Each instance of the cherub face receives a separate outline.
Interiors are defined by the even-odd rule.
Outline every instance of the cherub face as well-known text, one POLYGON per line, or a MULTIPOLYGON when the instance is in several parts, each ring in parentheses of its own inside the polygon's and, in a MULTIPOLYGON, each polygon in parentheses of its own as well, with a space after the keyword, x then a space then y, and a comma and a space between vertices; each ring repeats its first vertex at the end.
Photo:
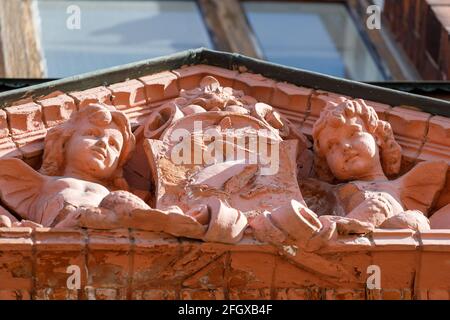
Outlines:
POLYGON ((320 133, 319 140, 320 148, 325 151, 326 160, 330 169, 334 176, 340 180, 352 180, 361 178, 373 172, 375 168, 380 168, 379 149, 373 135, 366 131, 363 121, 357 116, 347 120, 347 123, 343 124, 338 127, 328 126, 320 133))
POLYGON ((66 146, 66 167, 91 176, 98 179, 110 178, 118 166, 119 159, 124 142, 123 137, 117 125, 112 122, 105 126, 96 125, 88 121, 82 121, 77 128, 69 140, 66 146))

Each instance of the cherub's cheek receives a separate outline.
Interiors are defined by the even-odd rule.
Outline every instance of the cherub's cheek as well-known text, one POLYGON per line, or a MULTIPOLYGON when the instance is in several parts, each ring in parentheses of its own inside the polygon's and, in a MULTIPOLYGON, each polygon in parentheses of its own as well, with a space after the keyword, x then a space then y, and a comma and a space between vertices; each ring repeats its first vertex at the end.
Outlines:
POLYGON ((340 170, 340 168, 342 168, 343 157, 342 156, 339 152, 332 152, 327 155, 327 161, 329 166, 332 170, 333 171, 340 170))
POLYGON ((364 156, 371 157, 375 156, 376 152, 376 150, 374 146, 369 143, 365 142, 367 143, 360 143, 358 146, 357 150, 359 154, 364 156))
POLYGON ((93 139, 86 138, 82 138, 77 141, 77 143, 81 146, 82 146, 86 147, 94 145, 95 143, 93 139))

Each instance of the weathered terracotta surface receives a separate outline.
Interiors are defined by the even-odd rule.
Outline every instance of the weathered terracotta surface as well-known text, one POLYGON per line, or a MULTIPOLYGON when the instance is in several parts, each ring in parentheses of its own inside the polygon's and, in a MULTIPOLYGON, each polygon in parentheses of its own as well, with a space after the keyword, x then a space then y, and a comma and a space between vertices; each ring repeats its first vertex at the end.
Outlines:
POLYGON ((20 101, 0 113, 0 299, 450 299, 450 182, 448 176, 447 118, 434 116, 402 106, 392 106, 279 82, 259 75, 203 65, 197 65, 76 92, 59 92, 31 101, 20 101), (381 289, 367 287, 368 267, 376 265, 381 269, 381 289), (68 288, 68 266, 80 267, 80 289, 68 288))

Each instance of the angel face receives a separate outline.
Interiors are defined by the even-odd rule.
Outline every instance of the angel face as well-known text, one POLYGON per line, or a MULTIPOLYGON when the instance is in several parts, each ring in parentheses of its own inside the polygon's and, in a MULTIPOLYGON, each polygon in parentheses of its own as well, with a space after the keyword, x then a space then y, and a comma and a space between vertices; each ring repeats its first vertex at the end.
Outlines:
POLYGON ((66 145, 66 169, 73 171, 82 172, 86 175, 89 175, 95 179, 106 179, 112 176, 117 169, 119 160, 124 142, 123 137, 117 125, 113 121, 103 126, 87 121, 82 121, 69 140, 66 145))
POLYGON ((320 133, 319 142, 322 150, 325 150, 325 154, 328 165, 334 176, 340 180, 348 180, 361 179, 362 177, 371 175, 375 171, 380 170, 381 165, 379 155, 379 149, 373 135, 367 132, 363 121, 358 117, 354 117, 347 120, 345 124, 341 124, 337 127, 332 126, 328 126, 320 133))

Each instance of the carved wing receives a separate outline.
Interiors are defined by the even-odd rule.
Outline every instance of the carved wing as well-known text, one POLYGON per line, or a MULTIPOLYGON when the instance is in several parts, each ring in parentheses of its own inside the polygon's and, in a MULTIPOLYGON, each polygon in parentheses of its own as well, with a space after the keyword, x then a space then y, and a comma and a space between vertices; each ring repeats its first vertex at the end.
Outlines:
POLYGON ((401 200, 407 210, 419 210, 426 215, 433 204, 434 200, 445 184, 448 165, 443 161, 426 161, 418 164, 407 173, 400 178, 401 184, 401 200))
POLYGON ((41 193, 44 189, 45 184, 49 178, 40 174, 21 160, 13 158, 9 159, 0 159, 0 197, 3 203, 20 215, 23 219, 33 220, 35 214, 37 209, 37 201, 41 193))

